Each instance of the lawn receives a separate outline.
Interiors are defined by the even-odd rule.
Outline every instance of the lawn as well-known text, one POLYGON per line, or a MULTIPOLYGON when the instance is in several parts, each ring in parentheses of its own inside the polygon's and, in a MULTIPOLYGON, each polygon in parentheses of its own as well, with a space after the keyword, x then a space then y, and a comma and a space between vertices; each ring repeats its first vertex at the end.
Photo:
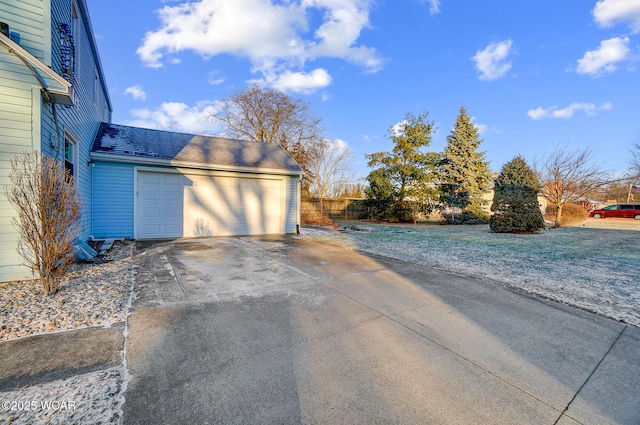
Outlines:
POLYGON ((538 234, 522 235, 491 233, 488 226, 386 225, 342 222, 340 228, 347 227, 346 231, 332 232, 315 229, 302 229, 304 237, 435 268, 445 271, 488 280, 590 311, 640 327, 640 232, 627 230, 615 230, 572 227, 545 230, 538 234), (350 230, 351 225, 359 230, 350 230))

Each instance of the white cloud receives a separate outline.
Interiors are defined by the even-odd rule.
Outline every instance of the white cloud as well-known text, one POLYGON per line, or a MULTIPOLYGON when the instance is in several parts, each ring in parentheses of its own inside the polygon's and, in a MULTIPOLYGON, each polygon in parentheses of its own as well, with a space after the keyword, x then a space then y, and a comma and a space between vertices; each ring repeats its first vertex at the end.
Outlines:
POLYGON ((615 64, 628 58, 630 51, 628 45, 630 41, 628 37, 623 38, 615 37, 601 42, 599 48, 596 50, 587 51, 582 59, 578 60, 578 65, 576 71, 580 74, 587 74, 592 76, 596 76, 616 70, 615 64))
POLYGON ((613 26, 618 23, 630 21, 630 27, 634 33, 640 32, 640 0, 599 0, 593 10, 594 20, 602 27, 608 28, 613 26))
POLYGON ((146 96, 147 96, 143 89, 141 85, 135 85, 137 86, 132 86, 125 89, 124 93, 127 94, 131 95, 135 100, 146 100, 146 96))
POLYGON ((430 14, 433 15, 439 13, 440 13, 440 0, 421 0, 421 2, 430 4, 430 14))
POLYGON ((408 124, 408 120, 403 120, 393 125, 390 129, 390 133, 394 136, 402 136, 404 133, 405 129, 408 124))
POLYGON ((610 102, 606 102, 597 107, 594 103, 580 103, 574 102, 567 107, 560 110, 557 106, 546 108, 539 107, 528 111, 528 116, 534 120, 538 120, 546 118, 571 119, 577 111, 584 111, 586 115, 595 115, 597 111, 602 111, 611 110, 613 106, 610 102))
MULTIPOLYGON (((304 65, 306 61, 324 57, 342 59, 362 67, 368 72, 375 72, 381 69, 384 61, 374 48, 358 45, 357 41, 362 30, 369 26, 369 10, 372 4, 371 0, 291 0, 287 1, 269 0, 199 0, 172 6, 165 6, 158 11, 161 26, 157 30, 147 32, 137 52, 142 61, 149 67, 161 67, 173 54, 184 51, 192 51, 206 58, 221 54, 228 54, 246 58, 252 63, 252 72, 259 72, 273 81, 280 81, 272 74, 305 74, 304 65), (323 21, 316 28, 310 28, 312 15, 317 16, 319 11, 323 21)), ((307 80, 311 85, 308 89, 313 90, 318 81, 312 78, 307 80)))
POLYGON ((488 126, 489 125, 483 124, 481 124, 477 122, 477 118, 473 116, 471 117, 471 121, 478 131, 479 134, 482 135, 484 133, 490 132, 491 131, 488 126))
POLYGON ((217 71, 210 71, 208 75, 208 83, 213 86, 221 84, 225 81, 225 78, 217 71))
POLYGON ((183 103, 175 102, 166 102, 162 104, 154 110, 148 108, 131 110, 130 113, 135 119, 126 122, 125 124, 138 127, 148 128, 181 132, 201 134, 217 134, 223 129, 223 125, 213 117, 222 107, 222 103, 218 101, 202 101, 193 106, 189 106, 183 103))
POLYGON ((300 93, 310 93, 318 89, 326 87, 331 83, 331 77, 326 70, 319 68, 310 73, 285 71, 274 78, 273 80, 269 81, 269 85, 276 89, 283 91, 288 91, 300 93))
POLYGON ((489 44, 484 50, 478 50, 476 54, 471 58, 475 63, 475 67, 480 73, 480 80, 494 80, 503 77, 511 68, 511 62, 507 60, 511 52, 512 40, 509 39, 504 41, 489 44))
POLYGON ((336 152, 338 154, 343 154, 349 157, 351 157, 353 153, 352 149, 349 146, 344 140, 337 138, 332 140, 328 140, 328 141, 332 146, 332 150, 336 152))

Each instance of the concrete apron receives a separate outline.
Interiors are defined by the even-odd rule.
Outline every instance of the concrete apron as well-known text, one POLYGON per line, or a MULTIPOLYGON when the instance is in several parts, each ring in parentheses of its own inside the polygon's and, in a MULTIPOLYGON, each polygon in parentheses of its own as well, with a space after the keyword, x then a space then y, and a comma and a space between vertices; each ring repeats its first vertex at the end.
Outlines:
POLYGON ((0 343, 0 392, 11 391, 19 388, 71 377, 77 375, 122 365, 121 353, 124 345, 123 331, 124 323, 118 323, 109 328, 94 327, 77 330, 27 337, 0 343))
POLYGON ((123 423, 371 424, 576 424, 640 424, 640 329, 485 282, 291 237, 190 239, 153 245, 136 255, 138 292, 129 321, 126 342, 127 365, 132 377, 125 394, 123 423))

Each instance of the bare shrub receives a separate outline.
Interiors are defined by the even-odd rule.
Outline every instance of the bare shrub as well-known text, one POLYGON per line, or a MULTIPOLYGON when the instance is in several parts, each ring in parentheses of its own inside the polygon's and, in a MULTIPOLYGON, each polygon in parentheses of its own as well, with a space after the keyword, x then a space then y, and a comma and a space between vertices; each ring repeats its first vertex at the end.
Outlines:
POLYGON ((321 214, 317 211, 311 210, 305 210, 301 212, 301 224, 304 225, 329 226, 333 226, 334 222, 325 214, 321 214))
MULTIPOLYGON (((587 219, 589 214, 587 210, 581 206, 573 203, 563 205, 563 211, 561 220, 560 225, 565 226, 574 224, 579 223, 587 219)), ((545 216, 548 220, 553 221, 556 217, 557 212, 557 208, 554 204, 550 204, 547 209, 547 215, 545 216)))
POLYGON ((560 226, 564 223, 562 216, 565 206, 577 201, 610 182, 606 172, 600 166, 592 162, 593 152, 591 147, 586 147, 582 149, 570 150, 566 147, 556 147, 553 152, 543 159, 541 167, 537 170, 543 184, 545 193, 549 201, 556 205, 554 222, 555 226, 560 226))
POLYGON ((5 195, 19 215, 12 220, 19 233, 18 252, 24 262, 40 280, 45 294, 54 294, 57 290, 61 277, 68 265, 74 261, 73 247, 81 229, 81 201, 78 195, 72 178, 62 164, 37 152, 19 154, 11 160, 12 170, 9 175, 11 184, 5 187, 5 195))

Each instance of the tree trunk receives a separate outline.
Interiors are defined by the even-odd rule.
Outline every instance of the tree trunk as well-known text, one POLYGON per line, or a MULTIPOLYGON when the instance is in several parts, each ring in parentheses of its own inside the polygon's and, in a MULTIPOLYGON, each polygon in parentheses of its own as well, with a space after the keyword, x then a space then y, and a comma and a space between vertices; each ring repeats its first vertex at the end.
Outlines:
POLYGON ((564 204, 559 204, 557 207, 555 221, 555 223, 554 223, 556 227, 560 227, 561 225, 562 212, 563 210, 564 204))

